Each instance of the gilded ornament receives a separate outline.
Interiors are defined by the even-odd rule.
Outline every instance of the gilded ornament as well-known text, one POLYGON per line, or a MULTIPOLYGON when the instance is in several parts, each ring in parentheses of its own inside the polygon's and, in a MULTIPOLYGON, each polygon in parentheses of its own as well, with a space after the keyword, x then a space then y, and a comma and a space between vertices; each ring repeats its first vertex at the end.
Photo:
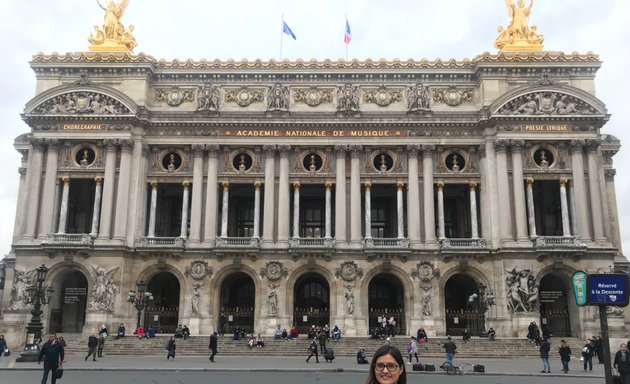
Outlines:
POLYGON ((537 32, 537 26, 533 25, 530 28, 528 19, 530 15, 534 0, 530 0, 529 6, 526 6, 526 0, 504 0, 511 20, 506 29, 499 25, 498 30, 499 35, 495 41, 494 45, 501 52, 537 52, 542 51, 544 37, 537 32))
POLYGON ((451 106, 457 106, 463 103, 469 103, 473 101, 473 89, 457 89, 455 86, 451 86, 448 88, 433 89, 433 102, 438 103, 442 103, 451 106))
POLYGON ((294 93, 294 102, 299 103, 304 103, 311 107, 317 106, 323 103, 331 103, 333 99, 332 91, 328 89, 319 89, 315 87, 312 87, 307 89, 296 89, 294 93))
POLYGON ((230 90, 225 92, 225 102, 230 103, 235 103, 240 106, 244 107, 248 106, 253 103, 262 103, 264 100, 264 95, 262 90, 251 90, 244 86, 237 90, 230 90))
POLYGON ((402 100, 402 92, 397 90, 388 91, 385 86, 381 86, 376 90, 368 90, 364 91, 363 96, 363 101, 367 103, 374 103, 380 106, 387 106, 394 102, 398 102, 402 100))
POLYGON ((122 24, 121 20, 125 10, 130 0, 122 0, 117 3, 112 0, 108 0, 105 7, 97 0, 97 4, 105 11, 104 21, 102 26, 94 26, 95 32, 88 37, 89 45, 89 50, 95 52, 129 52, 133 50, 137 44, 136 40, 133 36, 133 24, 126 27, 122 24))
POLYGON ((156 89, 155 94, 155 98, 156 102, 161 103, 165 103, 171 106, 178 106, 185 102, 191 103, 195 101, 195 94, 193 90, 189 89, 179 89, 178 87, 174 87, 170 89, 156 89))

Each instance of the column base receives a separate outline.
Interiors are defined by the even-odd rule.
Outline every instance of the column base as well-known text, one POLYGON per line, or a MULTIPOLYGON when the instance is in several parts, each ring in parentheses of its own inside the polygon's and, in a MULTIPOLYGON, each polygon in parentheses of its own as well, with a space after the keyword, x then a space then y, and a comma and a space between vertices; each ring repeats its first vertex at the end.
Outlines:
POLYGON ((363 246, 363 242, 360 238, 359 240, 351 240, 349 244, 348 243, 348 248, 357 249, 361 249, 363 246))
POLYGON ((200 243, 201 247, 208 248, 214 248, 216 244, 216 240, 215 239, 212 239, 208 240, 204 240, 204 241, 200 243))
POLYGON ((516 243, 518 247, 527 248, 532 248, 533 246, 533 242, 528 238, 519 238, 516 243))

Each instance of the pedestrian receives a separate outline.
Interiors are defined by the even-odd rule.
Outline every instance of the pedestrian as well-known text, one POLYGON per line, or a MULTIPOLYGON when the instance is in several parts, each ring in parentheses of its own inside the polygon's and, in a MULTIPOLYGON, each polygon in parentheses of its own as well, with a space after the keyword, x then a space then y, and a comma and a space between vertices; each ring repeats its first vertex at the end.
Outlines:
POLYGON ((357 364, 368 364, 369 362, 364 348, 361 348, 357 353, 356 357, 357 361, 357 364))
POLYGON ((41 383, 46 384, 49 373, 52 373, 51 383, 56 384, 56 373, 60 365, 64 359, 64 347, 56 340, 56 334, 49 334, 49 338, 47 342, 43 344, 38 357, 38 364, 41 364, 42 359, 44 359, 44 371, 41 383))
POLYGON ((326 351, 326 343, 329 338, 329 336, 328 332, 324 329, 323 328, 320 332, 318 337, 320 348, 321 353, 324 354, 326 351))
POLYGON ((214 358, 217 353, 217 345, 218 343, 217 332, 213 332, 210 336, 209 348, 211 352, 209 359, 211 362, 215 362, 214 358))
POLYGON ((60 336, 57 338, 59 343, 65 348, 67 345, 65 339, 61 336, 60 336))
POLYGON ((227 322, 228 318, 225 314, 225 313, 222 312, 220 315, 219 330, 221 336, 224 336, 225 330, 225 326, 227 322))
POLYGON ((102 355, 104 347, 105 341, 105 337, 101 335, 98 338, 98 342, 97 353, 99 358, 100 358, 104 357, 102 355))
POLYGON ((190 337, 190 331, 189 329, 185 324, 182 329, 183 339, 186 340, 190 337))
POLYGON ((125 329, 124 324, 121 323, 118 328, 117 332, 116 339, 123 338, 125 335, 125 329))
POLYGON ((86 362, 91 355, 94 361, 96 361, 98 342, 98 336, 95 334, 89 336, 87 345, 88 347, 88 353, 86 357, 85 356, 85 360, 86 362))
POLYGON ((416 337, 412 336, 411 335, 411 340, 408 344, 407 347, 407 351, 409 355, 409 364, 413 363, 412 362, 412 356, 415 356, 417 364, 418 362, 419 364, 418 349, 418 345, 416 337))
POLYGON ((170 358, 171 356, 174 360, 176 350, 175 337, 171 337, 166 346, 167 351, 167 360, 171 359, 170 358))
POLYGON ((417 332, 417 336, 416 337, 419 344, 419 346, 423 346, 425 350, 428 350, 428 336, 424 328, 420 328, 417 332))
POLYGON ((100 336, 108 337, 107 336, 109 335, 107 327, 104 325, 102 325, 100 330, 98 334, 100 336))
POLYGON ((598 359, 598 363, 600 364, 604 364, 603 343, 602 338, 599 336, 595 337, 594 338, 594 342, 596 353, 598 359))
POLYGON ((491 326, 488 331, 488 338, 490 341, 494 341, 496 338, 496 332, 491 326))
POLYGON ((395 330, 396 322, 394 316, 391 316, 388 320, 388 336, 393 337, 395 336, 395 330))
POLYGON ((400 350, 393 346, 389 345, 384 345, 375 351, 370 368, 369 373, 364 384, 406 384, 406 371, 404 365, 404 361, 400 350))
POLYGON ((454 355, 456 352, 457 347, 455 343, 452 341, 451 336, 447 336, 447 341, 443 344, 440 346, 445 349, 447 363, 448 362, 452 367, 453 363, 454 355))
POLYGON ((616 352, 613 367, 616 368, 620 375, 622 384, 630 384, 630 353, 627 348, 627 344, 623 343, 620 346, 620 350, 616 352))
POLYGON ((591 339, 588 339, 582 349, 583 366, 585 372, 586 371, 588 366, 589 371, 592 372, 592 361, 593 353, 595 349, 595 347, 591 339))
POLYGON ((470 342, 471 336, 469 331, 467 330, 469 329, 464 329, 463 334, 463 341, 466 343, 470 342))
POLYGON ((7 345, 4 335, 0 335, 0 358, 7 352, 9 351, 7 345))
POLYGON ((316 360, 316 363, 319 363, 318 356, 318 346, 316 340, 313 338, 308 348, 308 352, 310 353, 306 361, 308 363, 311 357, 314 356, 315 356, 316 360))
POLYGON ((569 346, 567 344, 565 340, 561 340, 561 344, 559 348, 559 353, 560 355, 563 368, 563 372, 566 374, 569 370, 569 364, 571 357, 571 350, 569 346))
POLYGON ((543 339, 540 344, 539 351, 540 351, 540 355, 543 365, 543 369, 540 373, 551 373, 549 361, 550 344, 545 337, 543 339))

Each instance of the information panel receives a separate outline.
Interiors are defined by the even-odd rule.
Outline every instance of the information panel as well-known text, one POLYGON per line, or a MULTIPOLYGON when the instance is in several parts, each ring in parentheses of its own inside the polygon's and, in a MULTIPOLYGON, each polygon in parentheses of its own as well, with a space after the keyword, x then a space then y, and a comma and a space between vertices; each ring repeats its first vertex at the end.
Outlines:
POLYGON ((628 290, 629 280, 627 274, 589 274, 587 280, 588 304, 591 305, 607 305, 624 307, 628 305, 628 290))

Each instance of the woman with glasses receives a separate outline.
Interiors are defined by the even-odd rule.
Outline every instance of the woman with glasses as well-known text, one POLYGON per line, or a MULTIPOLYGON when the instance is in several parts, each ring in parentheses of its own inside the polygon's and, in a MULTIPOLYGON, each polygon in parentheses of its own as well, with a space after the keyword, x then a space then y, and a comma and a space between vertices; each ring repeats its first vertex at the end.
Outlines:
POLYGON ((374 354, 367 379, 366 378, 365 384, 406 384, 406 372, 404 368, 404 361, 400 350, 393 346, 389 345, 384 345, 377 350, 374 354))

